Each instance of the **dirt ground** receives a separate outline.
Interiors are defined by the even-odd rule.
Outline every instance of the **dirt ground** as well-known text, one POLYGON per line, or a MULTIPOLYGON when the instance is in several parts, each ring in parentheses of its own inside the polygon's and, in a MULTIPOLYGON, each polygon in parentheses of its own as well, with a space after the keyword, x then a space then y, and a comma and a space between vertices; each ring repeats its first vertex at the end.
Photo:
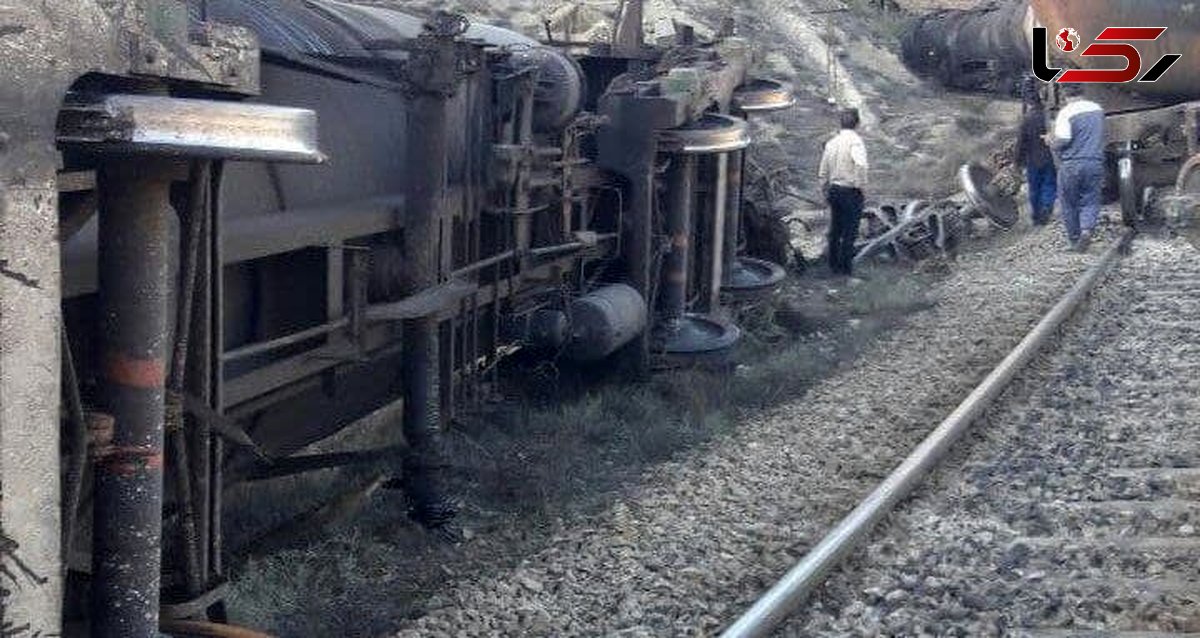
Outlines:
MULTIPOLYGON (((245 505, 227 522, 233 546, 245 545, 268 529, 343 494, 340 506, 317 513, 318 533, 259 541, 233 576, 232 611, 237 620, 287 636, 382 635, 449 602, 440 597, 444 583, 513 569, 564 531, 587 523, 588 516, 609 510, 656 468, 731 437, 755 411, 802 398, 807 389, 854 360, 878 338, 939 301, 927 292, 952 273, 955 265, 936 261, 915 267, 871 266, 865 283, 855 286, 824 278, 819 267, 791 280, 775 301, 744 311, 739 319, 750 335, 731 377, 695 372, 661 375, 639 386, 612 379, 582 385, 568 372, 541 365, 518 370, 534 386, 559 392, 515 392, 452 429, 455 469, 468 539, 461 547, 443 544, 406 520, 402 494, 386 489, 387 463, 349 473, 330 472, 270 483, 232 497, 245 505), (544 396, 564 392, 569 400, 549 403, 544 396)), ((752 196, 792 226, 794 245, 811 258, 821 254, 826 217, 815 182, 817 155, 833 129, 838 105, 855 105, 863 111, 872 169, 871 202, 940 197, 956 192, 956 169, 965 161, 988 157, 1011 136, 1020 107, 1007 101, 950 93, 914 79, 895 56, 901 16, 877 12, 869 0, 656 0, 646 22, 659 25, 670 15, 711 23, 731 14, 762 49, 761 73, 794 83, 800 102, 793 110, 754 121, 757 145, 749 158, 763 186, 752 196)), ((461 10, 477 19, 538 33, 541 15, 554 8, 529 0, 463 0, 435 6, 461 10)), ((974 245, 982 253, 1016 239, 984 232, 974 245)), ((373 1, 419 11, 419 3, 373 1)), ((370 445, 350 433, 341 444, 370 445)), ((613 4, 589 3, 600 16, 613 4)), ((901 5, 964 4, 913 1, 901 5)))

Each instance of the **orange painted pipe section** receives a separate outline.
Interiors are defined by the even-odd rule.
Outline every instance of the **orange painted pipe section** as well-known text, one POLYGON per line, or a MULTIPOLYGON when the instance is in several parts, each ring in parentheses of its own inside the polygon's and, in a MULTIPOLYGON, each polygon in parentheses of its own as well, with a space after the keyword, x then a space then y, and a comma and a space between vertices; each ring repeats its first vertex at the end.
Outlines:
POLYGON ((161 632, 181 638, 274 638, 270 635, 254 630, 232 625, 204 621, 163 619, 160 624, 161 632))
POLYGON ((1061 53, 1053 43, 1054 35, 1063 28, 1073 28, 1080 34, 1082 50, 1107 27, 1167 27, 1167 32, 1156 41, 1131 42, 1142 55, 1142 73, 1147 72, 1164 54, 1177 53, 1184 56, 1156 83, 1130 83, 1123 86, 1140 93, 1161 96, 1173 96, 1185 99, 1200 99, 1200 3, 1192 0, 1030 0, 1038 25, 1048 27, 1051 37, 1051 53, 1056 64, 1084 68, 1124 68, 1125 62, 1122 58, 1090 57, 1061 53))

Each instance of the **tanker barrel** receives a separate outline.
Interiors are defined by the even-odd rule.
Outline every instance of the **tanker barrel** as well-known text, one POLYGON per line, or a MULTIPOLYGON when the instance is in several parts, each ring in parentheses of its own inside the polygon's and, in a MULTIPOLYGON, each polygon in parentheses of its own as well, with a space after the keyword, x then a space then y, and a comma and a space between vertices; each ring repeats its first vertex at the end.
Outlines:
POLYGON ((904 63, 917 74, 956 89, 1010 93, 1019 78, 1031 72, 1033 26, 1048 28, 1051 44, 1048 51, 1051 67, 1062 68, 1120 69, 1126 62, 1120 57, 1078 54, 1108 27, 1168 27, 1158 40, 1135 42, 1140 53, 1143 74, 1168 54, 1179 54, 1183 58, 1155 82, 1134 82, 1110 85, 1113 90, 1169 101, 1200 100, 1200 75, 1191 71, 1200 55, 1200 11, 1183 11, 1178 0, 1007 0, 978 9, 937 11, 914 19, 901 37, 904 63), (1080 49, 1062 53, 1053 43, 1054 35, 1064 28, 1074 28, 1082 40, 1080 49))
POLYGON ((1074 67, 1098 69, 1124 68, 1126 61, 1119 57, 1103 56, 1081 56, 1076 53, 1063 53, 1053 44, 1056 32, 1067 27, 1076 29, 1085 48, 1107 27, 1167 27, 1166 31, 1156 40, 1134 42, 1141 56, 1141 72, 1146 74, 1164 55, 1177 54, 1183 56, 1156 82, 1135 82, 1107 85, 1123 92, 1135 93, 1169 103, 1200 99, 1200 73, 1194 72, 1200 57, 1200 12, 1179 0, 1029 0, 1037 26, 1044 26, 1049 30, 1051 65, 1055 67, 1074 67))
MULTIPOLYGON (((405 42, 415 40, 425 32, 426 19, 387 7, 349 4, 335 0, 307 0, 303 3, 286 0, 208 0, 210 19, 245 27, 257 33, 264 53, 316 58, 403 60, 408 55, 403 46, 405 42)), ((534 127, 539 133, 560 132, 582 108, 585 96, 583 71, 570 55, 517 32, 485 24, 469 24, 461 38, 509 51, 512 66, 531 70, 536 76, 534 127)))
MULTIPOLYGON (((584 99, 584 82, 582 70, 572 57, 557 49, 543 45, 535 39, 505 28, 484 24, 470 23, 463 35, 464 40, 479 42, 510 51, 512 64, 519 68, 532 70, 536 77, 534 127, 537 132, 556 132, 566 126, 582 108, 584 99)), ((425 19, 390 8, 350 5, 332 0, 310 0, 310 4, 338 16, 367 35, 378 34, 381 40, 403 39, 416 39, 424 30, 425 19)))
POLYGON ((1028 2, 1009 1, 977 10, 945 10, 919 17, 909 25, 902 36, 902 54, 905 64, 918 75, 931 78, 947 86, 967 90, 1009 93, 1016 89, 1016 82, 1030 67, 1029 39, 1026 34, 1029 14, 1028 2))

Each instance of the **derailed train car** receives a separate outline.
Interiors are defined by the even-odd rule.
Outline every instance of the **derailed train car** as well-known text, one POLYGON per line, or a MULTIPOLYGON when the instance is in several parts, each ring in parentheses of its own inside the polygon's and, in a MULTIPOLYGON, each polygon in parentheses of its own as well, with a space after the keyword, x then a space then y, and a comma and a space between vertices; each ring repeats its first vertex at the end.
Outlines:
POLYGON ((0 7, 0 49, 7 59, 0 91, 0 455, 0 509, 6 565, 1 618, 6 635, 57 635, 64 629, 124 637, 214 629, 203 623, 222 619, 224 561, 223 494, 227 485, 269 468, 275 475, 331 466, 354 455, 289 456, 385 405, 402 402, 403 486, 419 521, 449 534, 454 509, 440 478, 442 424, 488 391, 503 358, 521 350, 643 373, 655 366, 718 359, 740 336, 720 305, 770 290, 783 276, 782 267, 739 254, 743 154, 750 142, 746 116, 791 105, 787 86, 751 77, 750 46, 731 34, 701 44, 685 29, 671 46, 647 46, 642 36, 640 2, 625 2, 611 43, 549 45, 443 13, 425 20, 391 10, 326 0, 109 0, 0 7))
MULTIPOLYGON (((914 19, 902 38, 905 63, 916 72, 956 89, 1005 93, 1013 90, 1021 76, 1032 72, 1034 27, 1046 27, 1052 34, 1073 27, 1087 43, 1109 27, 1167 27, 1157 40, 1136 42, 1144 73, 1168 54, 1182 56, 1158 81, 1089 85, 1089 89, 1107 110, 1109 153, 1108 193, 1111 201, 1119 201, 1124 220, 1131 225, 1142 220, 1151 201, 1179 211, 1186 225, 1196 216, 1200 185, 1200 76, 1195 69, 1200 50, 1200 15, 1191 4, 1169 0, 1010 0, 967 10, 944 10, 914 19)), ((1046 56, 1055 68, 1121 69, 1127 62, 1122 57, 1078 55, 1086 46, 1069 53, 1059 51, 1048 38, 1046 56)), ((1047 85, 1048 98, 1055 99, 1055 92, 1047 85)))

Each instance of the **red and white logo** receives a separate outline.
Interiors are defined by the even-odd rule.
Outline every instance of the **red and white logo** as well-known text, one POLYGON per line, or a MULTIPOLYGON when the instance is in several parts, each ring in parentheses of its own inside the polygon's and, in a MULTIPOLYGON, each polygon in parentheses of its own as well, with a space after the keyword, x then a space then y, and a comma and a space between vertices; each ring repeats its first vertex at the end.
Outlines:
POLYGON ((1073 28, 1064 28, 1057 33, 1056 44, 1060 50, 1067 53, 1074 52, 1080 44, 1081 40, 1077 31, 1073 28))
POLYGON ((1167 27, 1107 27, 1086 47, 1082 47, 1080 36, 1073 28, 1063 28, 1056 32, 1055 42, 1062 52, 1089 58, 1094 57, 1121 58, 1126 62, 1124 68, 1076 68, 1066 69, 1051 67, 1049 56, 1049 30, 1042 26, 1034 26, 1033 31, 1033 74, 1044 82, 1073 83, 1125 83, 1130 82, 1153 83, 1163 76, 1183 55, 1175 53, 1164 54, 1143 74, 1143 61, 1140 50, 1131 42, 1150 42, 1158 40, 1167 31, 1167 27))

